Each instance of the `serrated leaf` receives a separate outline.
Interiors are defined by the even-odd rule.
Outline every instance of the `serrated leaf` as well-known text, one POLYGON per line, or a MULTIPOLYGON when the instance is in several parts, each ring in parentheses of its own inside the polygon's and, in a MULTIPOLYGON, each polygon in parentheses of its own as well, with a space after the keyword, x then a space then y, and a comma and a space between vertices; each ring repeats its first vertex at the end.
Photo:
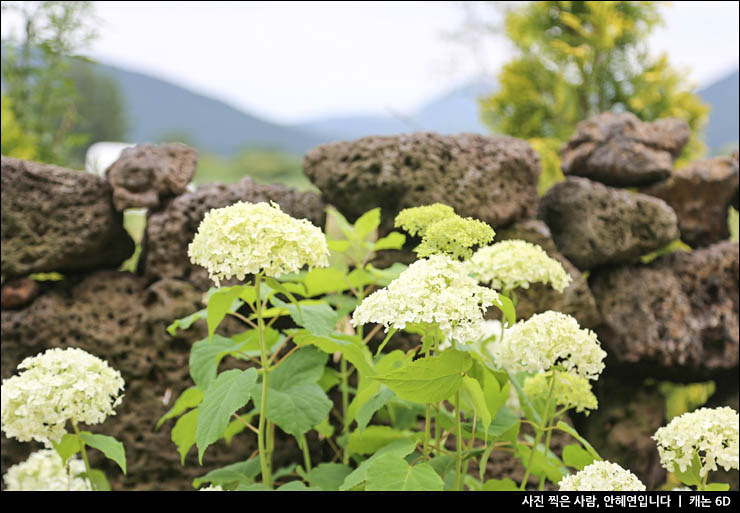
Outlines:
MULTIPOLYGON (((104 473, 100 470, 96 469, 90 469, 90 478, 96 491, 111 491, 111 487, 109 482, 107 478, 104 473)), ((87 476, 87 473, 83 473, 84 476, 87 476)))
POLYGON ((281 301, 274 297, 270 299, 275 305, 288 310, 295 323, 305 328, 311 333, 316 336, 328 336, 333 332, 337 319, 337 312, 330 307, 326 302, 321 302, 317 304, 307 304, 303 301, 300 309, 295 305, 281 301))
POLYGON ((457 392, 462 385, 463 373, 471 366, 472 361, 469 355, 458 351, 448 350, 438 355, 417 360, 408 365, 396 370, 374 376, 374 379, 386 385, 401 398, 410 401, 420 403, 436 403, 449 398, 457 392))
POLYGON ((579 441, 588 453, 592 456, 595 461, 601 461, 603 460, 597 452, 589 442, 584 438, 573 428, 569 425, 562 421, 558 421, 556 428, 557 428, 568 433, 579 441))
POLYGON ((308 272, 304 278, 304 282, 307 288, 307 296, 316 296, 330 293, 343 292, 349 288, 345 277, 345 273, 338 269, 332 268, 315 268, 308 272))
POLYGON ((67 460, 76 453, 80 451, 79 440, 75 434, 67 433, 62 438, 59 443, 51 442, 57 453, 62 459, 64 465, 66 465, 67 460))
POLYGON ((373 425, 368 427, 362 432, 356 431, 352 432, 348 438, 347 450, 352 453, 357 454, 371 454, 376 452, 381 448, 396 440, 405 439, 419 438, 423 437, 423 433, 416 433, 409 431, 400 431, 384 425, 373 425))
POLYGON ((206 318, 207 312, 206 308, 198 311, 183 318, 173 321, 166 329, 169 334, 173 336, 176 334, 177 329, 186 330, 190 328, 194 322, 200 319, 206 318))
POLYGON ((295 480, 297 481, 292 481, 285 484, 277 488, 276 491, 323 491, 317 487, 308 487, 301 481, 295 480))
POLYGON ((699 457, 697 453, 694 453, 692 460, 691 465, 687 467, 685 471, 681 472, 677 466, 672 473, 683 483, 689 486, 700 486, 702 479, 700 473, 702 465, 699 457))
POLYGON ((324 372, 321 377, 317 383, 322 389, 324 392, 328 392, 332 388, 341 382, 338 372, 334 369, 330 367, 325 367, 324 372))
POLYGON ((308 384, 316 384, 324 373, 324 368, 328 359, 328 355, 314 347, 305 347, 298 350, 287 358, 278 366, 274 368, 269 377, 269 388, 280 390, 286 390, 294 386, 298 386, 308 384))
POLYGON ((379 390, 365 403, 360 408, 357 415, 358 432, 362 433, 375 413, 392 399, 395 397, 395 393, 384 385, 381 385, 379 390))
POLYGON ((392 455, 384 455, 372 463, 367 470, 367 480, 366 491, 444 491, 444 483, 441 478, 428 463, 422 463, 411 466, 402 458, 392 455))
POLYGON ((373 456, 359 464, 359 466, 350 474, 346 477, 343 483, 340 487, 340 491, 346 491, 357 487, 367 480, 367 468, 379 458, 385 455, 391 455, 402 458, 413 452, 416 446, 416 441, 407 439, 401 439, 392 442, 378 450, 373 456))
POLYGON ((107 458, 113 460, 120 467, 124 474, 126 474, 126 460, 125 449, 122 443, 110 436, 98 434, 94 434, 86 431, 82 431, 81 436, 85 444, 96 449, 101 451, 107 458))
POLYGON ((243 287, 239 285, 222 288, 215 292, 209 297, 206 309, 208 313, 206 317, 208 330, 208 341, 211 341, 216 329, 228 312, 234 311, 232 308, 238 298, 243 291, 243 287))
POLYGON ((339 211, 334 208, 330 207, 326 209, 327 214, 335 221, 337 225, 347 238, 349 238, 352 236, 353 228, 351 224, 347 220, 339 211))
POLYGON ((463 389, 468 395, 471 403, 475 410, 477 416, 477 420, 481 423, 485 434, 484 439, 487 441, 488 430, 492 420, 483 391, 478 381, 468 376, 463 376, 463 389))
POLYGON ((312 469, 308 476, 308 480, 311 485, 325 491, 339 491, 339 488, 347 476, 352 472, 352 468, 347 465, 336 463, 323 463, 312 469))
MULTIPOLYGON (((544 473, 548 480, 554 483, 558 483, 567 473, 562 467, 562 462, 552 451, 548 450, 546 456, 544 453, 545 448, 543 444, 540 444, 531 459, 531 464, 529 467, 530 472, 536 476, 540 476, 544 473)), ((530 462, 531 447, 523 444, 517 444, 516 454, 524 466, 530 462)))
MULTIPOLYGON (((228 446, 232 442, 233 437, 248 428, 239 419, 235 419, 230 421, 225 430, 222 437, 228 446)), ((249 422, 249 417, 242 417, 245 422, 249 422)))
POLYGON ((196 444, 198 448, 198 457, 201 464, 204 451, 211 444, 221 438, 228 424, 232 414, 247 404, 251 398, 257 379, 257 369, 252 368, 245 370, 233 369, 222 373, 214 381, 205 393, 204 397, 199 409, 198 423, 196 433, 196 444))
POLYGON ((338 352, 342 353, 347 360, 355 366, 360 374, 365 375, 371 375, 375 372, 373 368, 372 357, 368 349, 362 342, 359 336, 333 334, 326 336, 317 336, 309 332, 304 332, 296 335, 293 340, 299 346, 313 345, 326 353, 331 354, 338 352))
POLYGON ((210 384, 216 377, 218 366, 222 358, 231 352, 237 351, 245 345, 244 342, 236 342, 232 339, 217 335, 209 342, 206 338, 193 344, 189 359, 190 374, 196 386, 202 390, 207 390, 210 384))
POLYGON ((348 240, 327 240, 327 245, 329 250, 335 252, 340 253, 344 253, 348 251, 351 245, 348 240))
POLYGON ((369 234, 379 226, 381 218, 380 213, 380 208, 376 207, 366 212, 359 218, 355 221, 353 229, 353 236, 362 241, 369 234))
POLYGON ((565 464, 578 470, 582 470, 588 465, 594 462, 594 457, 579 445, 575 444, 570 444, 565 446, 562 452, 562 459, 565 464))
POLYGON ((197 387, 189 387, 182 392, 169 411, 159 419, 155 427, 156 432, 166 420, 179 416, 187 410, 198 406, 202 401, 204 394, 202 390, 197 387))
POLYGON ((374 251, 387 250, 400 250, 404 245, 406 240, 406 236, 396 231, 390 233, 385 237, 378 239, 373 248, 374 251))
POLYGON ((196 433, 198 418, 198 409, 196 408, 181 416, 177 421, 171 432, 171 440, 174 442, 181 457, 181 464, 184 465, 185 458, 191 447, 195 445, 196 439, 196 433))
POLYGON ((251 484, 256 476, 261 472, 259 457, 256 457, 249 460, 232 464, 212 471, 200 477, 194 479, 192 485, 196 489, 202 484, 209 483, 213 485, 230 485, 234 483, 244 483, 251 484))
POLYGON ((386 269, 378 269, 369 264, 364 268, 373 275, 375 282, 378 286, 385 287, 392 281, 399 277, 402 272, 408 268, 408 266, 398 262, 396 262, 386 269))
POLYGON ((519 488, 513 480, 509 478, 505 478, 500 480, 496 479, 492 479, 488 480, 483 484, 482 491, 518 491, 519 488))

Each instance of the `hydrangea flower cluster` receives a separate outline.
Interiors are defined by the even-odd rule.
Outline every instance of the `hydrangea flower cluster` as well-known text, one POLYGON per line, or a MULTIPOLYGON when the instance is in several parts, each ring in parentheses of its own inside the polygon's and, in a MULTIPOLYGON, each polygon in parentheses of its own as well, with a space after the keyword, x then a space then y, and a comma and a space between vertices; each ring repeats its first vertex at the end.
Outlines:
POLYGON ((395 220, 395 226, 403 228, 413 236, 419 235, 422 239, 421 244, 414 250, 421 259, 437 254, 446 254, 456 259, 460 258, 467 259, 472 256, 472 247, 478 245, 484 245, 491 242, 495 234, 494 230, 484 222, 470 218, 463 218, 457 215, 451 207, 439 203, 432 205, 405 209, 398 214, 395 220))
POLYGON ((194 238, 188 248, 188 255, 192 263, 206 268, 218 288, 220 280, 235 277, 243 281, 247 275, 262 272, 267 276, 276 277, 286 273, 298 272, 305 264, 310 267, 325 267, 329 265, 329 252, 324 234, 320 229, 304 219, 298 220, 282 212, 277 204, 238 202, 229 206, 209 211, 201 222, 194 238))
POLYGON ((481 283, 489 284, 495 290, 508 291, 518 288, 528 289, 531 283, 540 283, 549 284, 560 293, 571 284, 572 278, 565 270, 560 262, 548 256, 546 252, 539 246, 522 240, 508 240, 478 249, 469 261, 470 269, 477 277, 481 283))
POLYGON ((598 400, 592 392, 590 382, 585 378, 571 373, 554 370, 556 371, 541 372, 525 379, 523 390, 529 396, 546 398, 549 390, 548 376, 552 374, 554 379, 553 396, 556 400, 556 405, 564 407, 568 409, 575 408, 577 412, 581 412, 585 409, 595 410, 598 406, 598 400))
POLYGON ((514 325, 500 343, 494 344, 491 348, 492 355, 498 364, 513 372, 525 371, 530 372, 546 371, 557 364, 567 371, 588 379, 597 379, 604 367, 603 360, 607 354, 602 349, 594 332, 581 328, 574 318, 560 312, 549 311, 533 316, 527 320, 514 325))
POLYGON ((199 491, 224 491, 221 485, 210 485, 206 487, 204 487, 199 489, 199 491))
POLYGON ((69 459, 66 466, 63 463, 62 459, 54 449, 44 449, 31 454, 27 460, 21 463, 11 466, 3 477, 6 491, 92 491, 88 480, 78 476, 86 472, 84 461, 74 457, 69 459))
POLYGON ((66 432, 65 426, 68 420, 75 423, 96 424, 103 422, 107 416, 115 414, 114 408, 121 403, 123 397, 120 393, 124 387, 124 381, 119 372, 113 369, 104 361, 78 348, 54 348, 34 357, 26 358, 17 368, 27 370, 2 382, 0 389, 2 430, 10 437, 23 441, 37 440, 49 446, 51 441, 58 443, 66 432))
POLYGON ((437 323, 445 336, 464 343, 479 338, 484 311, 498 300, 497 292, 479 285, 474 279, 468 276, 464 265, 443 255, 435 255, 427 259, 419 260, 412 264, 385 288, 375 292, 363 300, 353 313, 352 324, 356 326, 372 322, 383 324, 387 329, 391 326, 401 330, 411 323, 428 324, 437 323))
POLYGON ((646 487, 634 474, 615 463, 604 461, 598 461, 587 466, 576 474, 564 477, 558 484, 560 491, 645 491, 646 487))
POLYGON ((669 424, 657 430, 652 438, 656 441, 662 466, 672 472, 679 471, 684 472, 691 464, 696 454, 701 462, 700 477, 704 477, 711 471, 716 471, 718 464, 727 470, 739 468, 739 455, 738 434, 740 422, 738 412, 728 407, 701 408, 693 412, 686 413, 673 419, 669 424))

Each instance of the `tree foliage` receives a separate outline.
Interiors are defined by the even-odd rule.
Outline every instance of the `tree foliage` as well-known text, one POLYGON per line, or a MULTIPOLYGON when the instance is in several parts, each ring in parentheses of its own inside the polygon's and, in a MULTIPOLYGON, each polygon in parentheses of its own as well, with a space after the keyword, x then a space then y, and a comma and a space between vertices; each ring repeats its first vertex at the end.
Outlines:
POLYGON ((653 59, 647 48, 647 36, 662 22, 658 3, 626 1, 597 2, 589 1, 546 1, 535 2, 509 9, 505 15, 504 30, 518 51, 518 56, 504 66, 498 78, 500 87, 497 93, 481 101, 482 118, 494 131, 528 139, 538 139, 538 145, 553 147, 541 141, 548 138, 562 143, 572 135, 578 122, 608 110, 631 111, 645 122, 664 117, 677 117, 687 120, 692 131, 692 137, 683 154, 684 159, 695 158, 705 149, 697 136, 706 121, 708 109, 692 91, 692 87, 679 72, 670 67, 666 54, 653 59))
POLYGON ((34 159, 36 156, 36 146, 34 137, 23 130, 23 129, 18 123, 11 106, 13 100, 3 95, 1 101, 1 117, 2 121, 1 130, 1 151, 2 155, 24 159, 34 159))

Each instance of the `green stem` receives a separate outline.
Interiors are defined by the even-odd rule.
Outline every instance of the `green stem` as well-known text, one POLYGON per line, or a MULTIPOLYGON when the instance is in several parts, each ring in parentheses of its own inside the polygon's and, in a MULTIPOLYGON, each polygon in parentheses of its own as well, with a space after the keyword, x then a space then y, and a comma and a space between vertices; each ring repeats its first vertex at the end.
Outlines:
POLYGON ((457 421, 457 430, 456 451, 457 455, 456 468, 455 491, 462 491, 462 449, 464 441, 462 434, 460 407, 460 393, 458 389, 456 393, 455 402, 455 414, 457 421))
POLYGON ((85 466, 88 480, 90 484, 92 491, 96 491, 96 488, 92 479, 91 469, 87 455, 85 445, 80 432, 76 423, 72 422, 73 428, 77 437, 81 452, 85 466))
POLYGON ((431 403, 426 403, 425 426, 425 436, 423 446, 423 451, 424 461, 427 461, 429 459, 430 447, 429 443, 431 428, 430 430, 431 422, 431 403))
POLYGON ((311 472, 311 463, 310 454, 308 449, 308 445, 304 434, 302 434, 300 438, 300 443, 302 448, 304 460, 304 466, 307 475, 311 472))
MULTIPOLYGON (((545 439, 545 448, 544 446, 545 454, 546 458, 548 453, 552 433, 552 429, 548 429, 545 439)), ((546 478, 545 473, 541 477, 540 482, 538 488, 539 491, 543 491, 546 478)))
POLYGON ((543 426, 535 427, 536 435, 535 440, 530 452, 530 454, 526 468, 524 477, 520 486, 520 490, 523 491, 526 489, 526 485, 530 472, 531 465, 533 460, 534 454, 537 449, 542 436, 543 430, 547 428, 548 420, 547 415, 549 411, 551 399, 554 387, 554 376, 550 376, 549 390, 544 413, 545 417, 543 421, 543 426))
POLYGON ((267 432, 266 425, 266 413, 267 395, 269 379, 270 365, 267 355, 264 337, 264 322, 262 312, 262 301, 260 293, 261 275, 257 273, 254 278, 256 296, 258 328, 257 328, 261 354, 262 374, 262 386, 259 419, 258 436, 258 446, 263 484, 271 489, 272 485, 271 466, 268 460, 269 455, 265 436, 267 432))
MULTIPOLYGON (((348 413, 349 402, 348 379, 348 371, 347 362, 343 354, 340 361, 341 390, 342 402, 342 416, 343 426, 342 433, 345 434, 348 432, 350 423, 348 413)), ((349 463, 349 453, 345 447, 342 452, 342 460, 345 465, 349 463)))

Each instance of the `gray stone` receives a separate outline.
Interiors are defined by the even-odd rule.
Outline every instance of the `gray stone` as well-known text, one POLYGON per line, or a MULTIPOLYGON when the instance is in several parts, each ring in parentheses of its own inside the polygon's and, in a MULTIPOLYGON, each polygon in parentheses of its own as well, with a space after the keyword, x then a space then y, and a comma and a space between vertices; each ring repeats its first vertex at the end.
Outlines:
POLYGON ((350 142, 340 142, 315 147, 304 156, 304 172, 321 191, 326 202, 335 206, 352 221, 372 208, 382 207, 382 229, 393 227, 393 220, 399 211, 405 208, 442 202, 454 208, 459 215, 479 219, 495 227, 504 225, 532 215, 536 209, 538 180, 540 172, 539 156, 526 141, 509 137, 489 136, 465 133, 451 136, 420 132, 385 137, 373 136, 350 142))
POLYGON ((667 178, 671 173, 673 163, 689 139, 690 131, 688 124, 683 120, 674 118, 661 119, 651 123, 642 122, 633 114, 628 112, 622 113, 606 112, 578 124, 575 135, 567 142, 562 151, 562 160, 561 167, 564 174, 582 176, 610 185, 628 187, 648 184, 667 178))
POLYGON ((727 215, 729 206, 737 200, 739 178, 738 161, 728 156, 696 161, 675 171, 669 179, 645 189, 641 192, 663 199, 674 209, 677 215, 682 240, 693 247, 705 246, 729 238, 727 215))
POLYGON ((545 221, 559 250, 579 269, 584 270, 607 264, 616 264, 630 262, 643 255, 663 247, 679 237, 676 213, 662 200, 648 195, 615 189, 580 177, 568 177, 566 181, 554 184, 541 199, 537 216, 545 221))
POLYGON ((589 281, 601 313, 603 324, 596 330, 609 355, 617 362, 645 369, 653 377, 661 376, 678 381, 698 381, 715 378, 719 372, 734 369, 738 364, 738 244, 727 241, 693 252, 676 252, 659 258, 646 266, 629 266, 593 271, 589 281))
POLYGON ((201 289, 206 290, 213 285, 205 268, 191 264, 187 254, 188 245, 192 242, 198 227, 206 212, 212 209, 224 207, 240 201, 255 202, 265 202, 274 201, 279 204, 282 210, 293 217, 307 219, 315 225, 323 228, 325 218, 324 205, 317 194, 310 192, 303 192, 281 185, 264 185, 255 183, 251 178, 246 177, 239 182, 232 184, 210 184, 199 187, 196 191, 184 193, 170 201, 161 211, 152 213, 148 216, 146 233, 141 259, 144 274, 150 279, 169 278, 187 279, 201 289))
POLYGON ((106 171, 106 176, 113 189, 113 203, 120 212, 127 208, 144 208, 157 209, 164 199, 183 193, 195 174, 199 155, 196 150, 180 143, 158 144, 160 145, 144 144, 125 149, 120 156, 106 171))
POLYGON ((88 173, 2 156, 1 173, 2 195, 0 211, 1 269, 6 279, 38 272, 77 272, 118 266, 134 252, 134 242, 122 226, 122 215, 114 209, 111 199, 111 187, 104 179, 88 173))
MULTIPOLYGON (((550 310, 562 312, 576 318, 582 328, 593 328, 600 323, 600 315, 593 296, 583 275, 573 264, 558 251, 552 238, 549 230, 545 223, 539 220, 529 219, 500 230, 496 234, 496 242, 511 239, 523 240, 538 245, 543 248, 550 257, 560 262, 573 279, 570 285, 561 293, 557 291, 548 285, 536 283, 531 284, 529 289, 520 289, 516 290, 518 302, 516 307, 518 319, 526 319, 537 313, 541 313, 550 310)), ((488 311, 499 312, 496 308, 488 311)))

